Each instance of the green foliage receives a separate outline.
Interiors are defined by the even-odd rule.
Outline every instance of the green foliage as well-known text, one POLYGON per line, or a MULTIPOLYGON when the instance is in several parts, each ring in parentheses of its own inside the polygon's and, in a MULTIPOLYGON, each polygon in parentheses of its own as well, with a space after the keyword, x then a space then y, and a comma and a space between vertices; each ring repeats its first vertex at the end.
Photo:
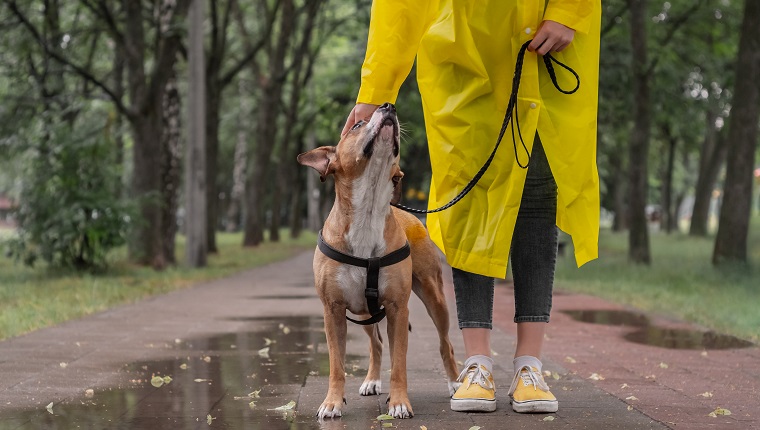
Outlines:
POLYGON ((16 217, 20 227, 17 235, 7 242, 8 255, 31 266, 40 258, 52 266, 85 270, 100 269, 106 265, 108 251, 124 244, 134 211, 131 205, 120 200, 117 192, 120 187, 119 169, 114 167, 113 146, 105 139, 99 136, 95 138, 78 135, 63 124, 48 137, 43 136, 40 144, 28 151, 29 163, 22 187, 20 204, 16 217))

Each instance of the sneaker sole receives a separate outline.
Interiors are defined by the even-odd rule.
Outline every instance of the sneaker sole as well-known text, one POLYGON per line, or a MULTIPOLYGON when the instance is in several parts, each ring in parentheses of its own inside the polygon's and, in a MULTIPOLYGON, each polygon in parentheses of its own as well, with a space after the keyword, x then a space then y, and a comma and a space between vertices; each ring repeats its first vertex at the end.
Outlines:
POLYGON ((495 399, 490 400, 482 399, 451 399, 450 405, 452 411, 461 412, 492 412, 496 410, 496 403, 495 399))
POLYGON ((522 413, 550 413, 558 411, 558 401, 541 400, 521 402, 517 402, 512 399, 512 407, 515 412, 522 413))

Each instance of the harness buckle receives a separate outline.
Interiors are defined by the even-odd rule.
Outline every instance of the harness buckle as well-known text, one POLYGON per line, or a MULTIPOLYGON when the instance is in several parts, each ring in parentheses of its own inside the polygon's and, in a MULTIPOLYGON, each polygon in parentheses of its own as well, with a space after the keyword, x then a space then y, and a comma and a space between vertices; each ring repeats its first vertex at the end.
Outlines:
POLYGON ((379 298, 379 291, 375 289, 365 289, 365 297, 370 298, 379 298))

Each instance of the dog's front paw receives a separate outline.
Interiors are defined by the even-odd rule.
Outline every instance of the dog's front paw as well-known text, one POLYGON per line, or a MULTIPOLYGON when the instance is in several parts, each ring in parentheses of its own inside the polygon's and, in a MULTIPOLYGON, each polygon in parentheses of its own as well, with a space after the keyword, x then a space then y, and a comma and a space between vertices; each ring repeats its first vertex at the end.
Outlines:
POLYGON ((448 381, 448 386, 450 397, 454 397, 453 396, 461 385, 462 385, 462 383, 457 381, 448 381))
POLYGON ((346 399, 344 399, 337 401, 332 401, 329 396, 328 396, 322 404, 319 409, 316 415, 319 419, 330 418, 336 418, 342 416, 342 406, 346 399))
POLYGON ((388 415, 389 415, 397 419, 404 419, 413 417, 413 411, 408 398, 404 398, 403 400, 399 401, 394 401, 397 399, 390 399, 389 404, 389 408, 388 415))
POLYGON ((359 391, 360 395, 364 396, 375 395, 379 395, 381 392, 381 380, 365 380, 361 386, 359 391))

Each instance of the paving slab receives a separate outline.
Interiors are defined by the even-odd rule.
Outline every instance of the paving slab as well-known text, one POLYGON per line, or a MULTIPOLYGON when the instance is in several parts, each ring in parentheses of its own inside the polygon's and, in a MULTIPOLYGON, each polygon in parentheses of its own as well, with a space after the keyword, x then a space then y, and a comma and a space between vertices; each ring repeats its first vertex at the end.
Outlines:
MULTIPOLYGON (((202 429, 206 428, 315 429, 382 429, 375 417, 385 412, 390 363, 387 344, 383 356, 383 395, 363 397, 358 392, 367 367, 367 339, 360 326, 348 325, 346 403, 343 418, 319 422, 314 416, 327 391, 329 367, 320 301, 314 293, 309 252, 289 260, 199 285, 0 342, 0 429, 202 429), (159 387, 151 385, 151 379, 171 377, 159 387), (274 410, 293 401, 296 405, 288 411, 274 410)), ((575 321, 566 310, 629 311, 596 298, 557 292, 546 342, 545 368, 558 378, 547 378, 561 405, 558 414, 517 414, 512 411, 506 394, 511 382, 514 335, 512 290, 507 282, 497 284, 493 344, 498 401, 496 413, 472 414, 450 412, 445 375, 438 352, 438 336, 421 302, 414 296, 410 304, 411 325, 408 361, 409 393, 416 417, 391 423, 397 429, 468 429, 475 425, 484 429, 563 429, 756 428, 760 354, 755 347, 718 350, 676 350, 630 342, 624 337, 642 326, 606 325, 575 321), (707 417, 718 405, 732 411, 732 416, 707 417), (725 369, 747 376, 726 381, 725 369), (599 380, 588 379, 593 372, 600 376, 599 380)), ((662 327, 696 329, 681 322, 647 316, 647 320, 662 327)), ((449 332, 459 361, 464 360, 461 335, 454 325, 449 332)), ((447 268, 445 285, 452 321, 456 321, 450 272, 447 268)))

